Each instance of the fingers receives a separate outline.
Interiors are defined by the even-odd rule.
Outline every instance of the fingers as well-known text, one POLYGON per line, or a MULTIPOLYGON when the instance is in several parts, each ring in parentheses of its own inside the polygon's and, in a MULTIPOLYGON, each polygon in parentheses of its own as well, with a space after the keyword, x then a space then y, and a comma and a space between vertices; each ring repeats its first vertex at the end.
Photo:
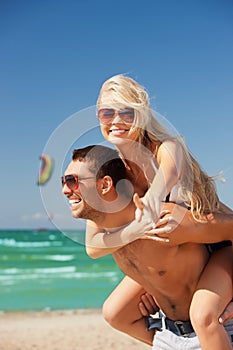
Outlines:
POLYGON ((135 216, 135 220, 138 222, 140 222, 142 218, 143 214, 144 205, 143 201, 142 201, 137 193, 135 193, 133 197, 133 200, 136 207, 135 216))
POLYGON ((172 219, 172 217, 171 216, 167 216, 163 218, 161 218, 157 221, 157 225, 156 225, 157 227, 167 225, 172 219))
POLYGON ((144 206, 144 205, 143 201, 142 201, 137 193, 135 193, 133 197, 133 200, 135 205, 138 209, 143 210, 144 206))
POLYGON ((170 226, 164 226, 166 227, 158 228, 153 228, 149 231, 146 232, 147 235, 156 235, 163 238, 169 238, 169 235, 172 230, 172 227, 170 226))
POLYGON ((135 220, 138 222, 140 222, 142 218, 143 212, 143 210, 137 208, 135 212, 135 220))
POLYGON ((156 241, 162 243, 168 243, 171 241, 167 238, 162 238, 154 235, 146 234, 145 238, 150 239, 154 241, 156 241))
POLYGON ((171 214, 171 211, 169 210, 162 210, 160 213, 160 217, 162 218, 164 216, 168 214, 171 214))
POLYGON ((223 324, 224 323, 228 321, 233 318, 233 302, 230 302, 227 306, 225 310, 221 316, 219 318, 219 323, 223 324))
POLYGON ((142 315, 144 316, 148 316, 155 313, 158 309, 158 308, 155 302, 153 297, 148 293, 146 293, 141 296, 141 301, 139 304, 139 309, 142 315))
POLYGON ((141 316, 146 316, 144 317, 149 316, 150 316, 150 314, 147 309, 146 309, 144 304, 142 303, 144 302, 139 302, 139 305, 138 305, 140 313, 143 315, 141 316))

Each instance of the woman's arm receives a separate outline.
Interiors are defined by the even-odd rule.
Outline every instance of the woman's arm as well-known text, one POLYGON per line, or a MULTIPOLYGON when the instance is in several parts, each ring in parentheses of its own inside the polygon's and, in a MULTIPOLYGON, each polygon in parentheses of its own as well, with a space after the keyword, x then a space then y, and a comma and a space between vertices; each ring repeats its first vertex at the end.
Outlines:
MULTIPOLYGON (((145 207, 150 211, 153 221, 157 222, 160 212, 161 203, 170 192, 174 185, 176 185, 179 179, 182 167, 183 159, 183 151, 181 146, 178 141, 174 140, 168 140, 163 142, 159 148, 158 152, 156 157, 159 165, 158 170, 155 176, 149 189, 146 193, 144 197, 141 198, 143 202, 145 207)), ((136 220, 140 221, 144 210, 136 209, 135 216, 136 220)))
MULTIPOLYGON (((153 233, 159 236, 159 240, 169 241, 170 244, 174 245, 186 243, 214 243, 226 240, 233 240, 233 212, 228 208, 228 213, 218 212, 210 214, 205 217, 205 221, 201 222, 198 222, 194 220, 189 210, 181 206, 170 203, 165 203, 162 208, 165 209, 170 210, 170 214, 166 214, 160 222, 161 231, 158 229, 150 231, 149 235, 153 240, 153 233), (170 233, 163 232, 163 226, 170 226, 170 233)), ((157 240, 155 235, 155 240, 157 240)))
MULTIPOLYGON (((110 245, 110 247, 106 245, 105 240, 105 238, 107 235, 106 231, 102 228, 98 227, 95 223, 89 220, 87 220, 86 227, 86 251, 89 256, 94 259, 108 254, 112 254, 117 248, 110 245)), ((114 237, 112 236, 109 240, 114 237)))
POLYGON ((109 254, 111 254, 123 246, 135 240, 144 236, 145 232, 149 231, 152 227, 152 223, 148 215, 144 214, 140 224, 135 220, 123 227, 119 227, 115 229, 108 230, 107 228, 102 228, 98 227, 95 223, 91 221, 87 221, 86 230, 86 251, 89 256, 94 259, 109 254))

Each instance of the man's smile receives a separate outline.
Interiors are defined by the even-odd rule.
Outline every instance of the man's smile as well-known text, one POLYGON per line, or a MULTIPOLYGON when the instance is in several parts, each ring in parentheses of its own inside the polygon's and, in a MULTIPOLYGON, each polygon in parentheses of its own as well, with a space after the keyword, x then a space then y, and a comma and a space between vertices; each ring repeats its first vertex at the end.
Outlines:
POLYGON ((77 197, 76 199, 70 199, 69 201, 70 207, 72 210, 76 208, 80 203, 82 200, 82 198, 78 196, 77 197))

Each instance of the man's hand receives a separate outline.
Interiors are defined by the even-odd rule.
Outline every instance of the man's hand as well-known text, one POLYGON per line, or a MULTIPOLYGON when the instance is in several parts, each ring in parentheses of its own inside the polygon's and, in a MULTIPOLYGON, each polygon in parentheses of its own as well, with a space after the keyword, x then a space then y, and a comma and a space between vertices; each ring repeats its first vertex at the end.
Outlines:
POLYGON ((231 301, 227 306, 224 311, 223 313, 219 318, 219 323, 222 324, 228 321, 233 318, 233 301, 231 301))
POLYGON ((154 315, 159 309, 153 297, 153 296, 148 293, 146 293, 141 296, 141 301, 138 306, 140 311, 142 315, 143 316, 147 317, 151 315, 154 315))

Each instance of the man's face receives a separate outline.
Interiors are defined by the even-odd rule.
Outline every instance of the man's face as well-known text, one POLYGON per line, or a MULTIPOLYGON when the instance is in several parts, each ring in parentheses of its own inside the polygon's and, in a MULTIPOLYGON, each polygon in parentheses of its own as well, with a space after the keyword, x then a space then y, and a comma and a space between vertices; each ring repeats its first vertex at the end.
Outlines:
POLYGON ((67 168, 64 175, 76 175, 76 188, 72 189, 67 185, 66 180, 63 186, 62 193, 66 196, 69 201, 71 212, 73 217, 75 218, 94 219, 97 214, 99 214, 100 203, 100 199, 97 190, 98 184, 98 180, 96 183, 96 178, 94 174, 90 171, 88 166, 88 162, 82 162, 78 161, 72 161, 67 168))

